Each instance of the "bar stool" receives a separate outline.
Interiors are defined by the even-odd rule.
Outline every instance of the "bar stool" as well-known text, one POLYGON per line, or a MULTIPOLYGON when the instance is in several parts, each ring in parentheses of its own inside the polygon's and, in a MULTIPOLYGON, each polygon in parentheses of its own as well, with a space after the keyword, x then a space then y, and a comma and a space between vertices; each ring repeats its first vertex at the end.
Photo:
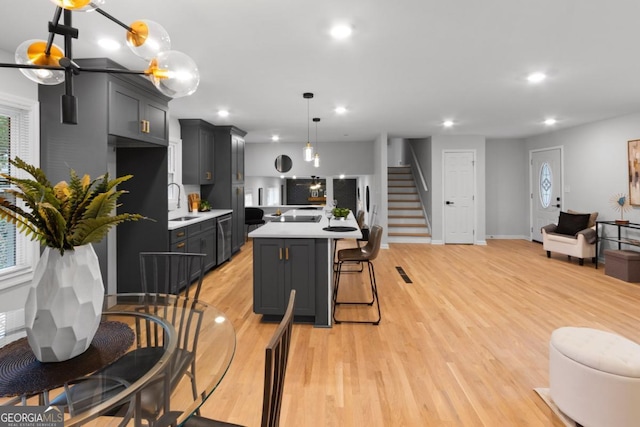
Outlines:
POLYGON ((378 325, 381 319, 381 314, 374 267, 372 262, 377 256, 379 252, 383 228, 381 226, 373 225, 369 234, 369 239, 366 245, 361 247, 338 250, 338 265, 337 270, 334 275, 335 286, 333 292, 333 306, 332 315, 334 323, 368 323, 378 325), (366 263, 368 267, 369 277, 372 296, 370 301, 338 301, 338 297, 341 273, 344 263, 354 263, 352 262, 366 263), (375 302, 377 310, 377 319, 364 321, 360 320, 346 320, 336 318, 336 306, 340 304, 351 305, 367 305, 372 306, 375 302))

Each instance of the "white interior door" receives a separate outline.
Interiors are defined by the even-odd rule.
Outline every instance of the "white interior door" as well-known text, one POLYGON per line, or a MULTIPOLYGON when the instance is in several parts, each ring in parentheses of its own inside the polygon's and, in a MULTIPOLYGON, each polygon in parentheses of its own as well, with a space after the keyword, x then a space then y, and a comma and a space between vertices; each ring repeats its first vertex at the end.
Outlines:
POLYGON ((541 242, 542 240, 541 227, 553 223, 557 223, 562 203, 562 152, 560 147, 543 150, 533 151, 530 154, 531 160, 530 164, 531 202, 531 240, 541 242))
POLYGON ((474 237, 475 205, 474 203, 475 193, 474 152, 470 151, 456 152, 444 152, 444 238, 444 244, 474 244, 474 237))

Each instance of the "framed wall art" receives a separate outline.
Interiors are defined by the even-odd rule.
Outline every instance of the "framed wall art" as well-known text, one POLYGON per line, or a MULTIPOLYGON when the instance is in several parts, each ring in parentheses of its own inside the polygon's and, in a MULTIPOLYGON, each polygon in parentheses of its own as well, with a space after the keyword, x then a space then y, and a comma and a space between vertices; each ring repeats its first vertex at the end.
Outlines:
POLYGON ((636 206, 640 206, 640 139, 636 140, 632 140, 628 141, 628 147, 629 189, 629 204, 636 206))

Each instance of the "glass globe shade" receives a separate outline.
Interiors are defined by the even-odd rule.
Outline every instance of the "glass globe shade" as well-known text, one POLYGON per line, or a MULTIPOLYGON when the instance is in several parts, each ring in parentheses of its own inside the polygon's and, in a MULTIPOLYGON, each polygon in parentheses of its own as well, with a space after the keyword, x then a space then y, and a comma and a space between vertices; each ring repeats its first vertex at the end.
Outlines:
MULTIPOLYGON (((54 44, 52 45, 48 57, 45 53, 47 42, 43 40, 27 40, 18 46, 15 53, 15 62, 18 64, 48 66, 59 66, 59 60, 64 57, 62 50, 54 44)), ((21 69, 19 70, 29 79, 37 83, 47 85, 55 85, 65 81, 65 74, 63 70, 35 69, 21 69)))
POLYGON ((183 53, 178 51, 167 51, 159 53, 157 57, 152 60, 147 71, 147 73, 158 90, 168 96, 174 98, 186 96, 193 94, 198 87, 200 78, 198 69, 196 64, 190 57, 183 53))
POLYGON ((153 21, 145 20, 139 20, 134 22, 130 26, 133 31, 128 31, 126 36, 127 44, 133 53, 146 60, 150 60, 157 56, 160 52, 171 50, 171 43, 169 34, 161 25, 153 21))
POLYGON ((53 3, 59 7, 67 10, 78 11, 84 11, 89 12, 94 10, 100 7, 104 4, 106 0, 49 0, 53 3))

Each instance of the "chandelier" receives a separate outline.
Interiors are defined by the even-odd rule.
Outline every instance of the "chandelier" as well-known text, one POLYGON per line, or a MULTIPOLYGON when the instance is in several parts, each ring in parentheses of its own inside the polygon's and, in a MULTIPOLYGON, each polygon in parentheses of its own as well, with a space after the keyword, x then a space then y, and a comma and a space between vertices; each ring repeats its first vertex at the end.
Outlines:
POLYGON ((65 83, 65 91, 61 98, 62 108, 62 122, 68 124, 77 124, 77 100, 73 93, 73 76, 85 72, 93 72, 119 74, 134 74, 147 76, 158 90, 165 95, 174 98, 190 95, 196 91, 199 83, 199 73, 196 63, 186 54, 171 49, 170 38, 167 32, 160 24, 147 20, 139 20, 128 25, 115 18, 100 8, 106 0, 49 0, 56 5, 53 19, 48 24, 49 35, 47 40, 28 40, 19 45, 15 53, 15 64, 0 63, 0 67, 9 68, 18 68, 29 79, 39 84, 50 85, 65 83), (138 71, 125 69, 81 67, 72 60, 72 40, 78 38, 78 30, 72 26, 72 12, 89 12, 94 11, 122 27, 126 30, 126 43, 136 55, 148 61, 147 69, 138 71), (52 42, 57 34, 62 36, 64 41, 64 50, 52 42))

